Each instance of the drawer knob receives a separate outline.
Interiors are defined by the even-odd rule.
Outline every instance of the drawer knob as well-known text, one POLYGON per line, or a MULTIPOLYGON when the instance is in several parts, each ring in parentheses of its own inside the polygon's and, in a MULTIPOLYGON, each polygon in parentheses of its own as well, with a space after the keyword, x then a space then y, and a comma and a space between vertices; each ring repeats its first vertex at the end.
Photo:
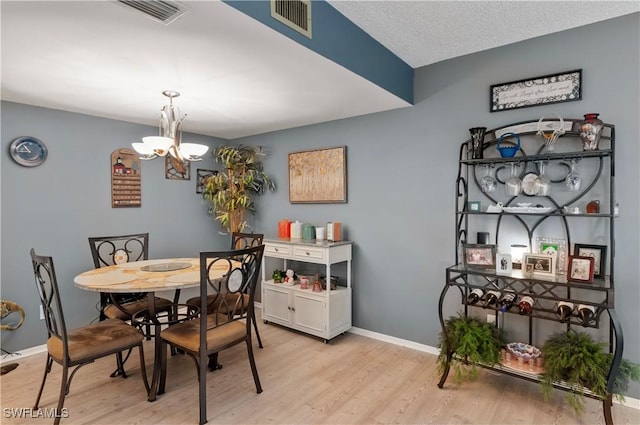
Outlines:
POLYGON ((275 251, 278 252, 279 252, 278 248, 274 248, 275 251))
POLYGON ((307 256, 308 256, 311 254, 307 251, 305 252, 307 256))

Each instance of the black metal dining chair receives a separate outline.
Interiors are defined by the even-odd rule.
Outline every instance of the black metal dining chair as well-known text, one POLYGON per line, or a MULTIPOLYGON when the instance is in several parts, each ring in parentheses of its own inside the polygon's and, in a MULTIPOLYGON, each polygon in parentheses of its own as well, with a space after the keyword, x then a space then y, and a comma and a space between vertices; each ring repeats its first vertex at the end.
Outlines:
MULTIPOLYGON (((233 232, 231 239, 231 249, 233 250, 242 249, 259 246, 263 244, 264 234, 233 232)), ((252 316, 253 324, 258 342, 259 348, 263 348, 262 341, 259 332, 255 315, 252 316)), ((199 297, 193 297, 186 301, 186 304, 195 306, 199 305, 199 297)), ((209 296, 209 305, 213 308, 216 294, 209 296)), ((244 294, 244 305, 248 305, 248 294, 244 294)), ((232 304, 235 301, 232 299, 228 299, 228 304, 232 304)), ((226 311, 222 312, 226 314, 226 311)))
MULTIPOLYGON (((99 237, 88 237, 94 263, 94 267, 98 268, 135 261, 148 260, 149 233, 140 233, 127 235, 99 237)), ((147 292, 131 293, 106 293, 100 292, 100 319, 119 319, 130 322, 132 317, 137 311, 149 309, 147 292)), ((155 311, 161 314, 172 315, 177 300, 173 301, 160 297, 155 297, 155 311)), ((147 324, 144 328, 144 335, 149 339, 151 335, 151 327, 147 324)))
POLYGON ((79 369, 86 364, 92 363, 97 359, 115 354, 118 362, 118 367, 122 370, 121 377, 126 378, 122 356, 123 351, 138 347, 139 351, 141 376, 146 390, 145 394, 149 392, 149 386, 146 374, 143 346, 144 337, 140 331, 119 319, 110 319, 74 329, 68 330, 66 326, 57 280, 52 257, 37 255, 32 248, 30 252, 36 284, 44 314, 44 320, 48 331, 47 350, 47 359, 43 378, 35 404, 34 409, 38 408, 47 377, 51 370, 54 361, 62 366, 62 378, 54 424, 58 425, 62 416, 65 397, 69 392, 72 379, 79 369), (74 367, 73 371, 69 374, 69 369, 74 367))
POLYGON ((161 332, 162 344, 162 362, 159 394, 164 392, 166 370, 167 344, 186 353, 194 358, 198 371, 200 424, 207 423, 206 403, 207 373, 207 364, 211 369, 216 367, 219 352, 242 342, 246 344, 250 364, 257 393, 261 393, 262 389, 254 359, 251 339, 252 319, 255 315, 254 306, 255 291, 259 277, 264 245, 250 248, 220 252, 200 252, 200 286, 199 307, 201 313, 198 318, 170 326, 161 332), (210 303, 210 290, 214 290, 214 302, 210 303), (249 295, 246 305, 244 294, 249 295))

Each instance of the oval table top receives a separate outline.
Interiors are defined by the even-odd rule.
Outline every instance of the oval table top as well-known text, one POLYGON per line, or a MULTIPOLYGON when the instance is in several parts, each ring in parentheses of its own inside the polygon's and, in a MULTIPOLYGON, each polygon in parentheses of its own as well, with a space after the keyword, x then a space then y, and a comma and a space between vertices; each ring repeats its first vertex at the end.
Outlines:
POLYGON ((150 292, 180 289, 199 286, 200 281, 199 258, 175 258, 171 259, 159 259, 138 261, 103 267, 84 272, 74 277, 74 284, 78 287, 89 291, 118 293, 141 292, 150 292))

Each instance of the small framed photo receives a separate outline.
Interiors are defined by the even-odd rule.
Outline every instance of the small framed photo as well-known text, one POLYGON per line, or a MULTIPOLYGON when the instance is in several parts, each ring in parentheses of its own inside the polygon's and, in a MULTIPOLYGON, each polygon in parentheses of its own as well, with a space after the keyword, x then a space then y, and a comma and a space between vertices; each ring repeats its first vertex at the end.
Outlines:
POLYGON ((525 272, 545 276, 551 277, 555 276, 556 268, 555 260, 557 255, 553 254, 533 253, 525 253, 523 256, 523 268, 525 272))
POLYGON ((574 256, 583 257, 592 257, 594 260, 594 278, 604 278, 605 274, 606 255, 607 251, 607 246, 600 245, 576 244, 574 246, 574 256))
POLYGON ((215 170, 197 169, 196 192, 199 194, 204 192, 204 189, 208 179, 213 176, 218 174, 218 171, 215 170))
POLYGON ((512 257, 510 254, 498 253, 496 255, 496 274, 511 274, 513 269, 512 257))
POLYGON ((593 257, 581 256, 573 256, 569 256, 568 276, 568 280, 572 281, 581 282, 591 283, 593 281, 594 273, 594 264, 595 262, 593 257))
POLYGON ((467 208, 469 212, 481 212, 481 202, 479 201, 468 201, 467 204, 467 208))
POLYGON ((496 245, 479 244, 464 244, 464 262, 467 267, 480 268, 495 268, 495 263, 497 247, 496 245))
POLYGON ((567 248, 567 241, 564 239, 560 239, 541 237, 536 237, 536 252, 548 254, 556 254, 556 273, 562 275, 566 273, 566 256, 568 255, 567 248))

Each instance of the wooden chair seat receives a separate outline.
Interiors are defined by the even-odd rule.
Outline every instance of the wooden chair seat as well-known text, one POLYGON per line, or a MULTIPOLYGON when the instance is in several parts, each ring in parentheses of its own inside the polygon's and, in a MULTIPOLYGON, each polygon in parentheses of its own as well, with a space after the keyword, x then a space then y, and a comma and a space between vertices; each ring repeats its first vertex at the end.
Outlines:
MULTIPOLYGON (((72 364, 85 362, 95 358, 123 351, 142 342, 144 337, 139 330, 119 319, 111 319, 71 330, 67 332, 68 342, 68 356, 72 364)), ((47 343, 48 353, 56 362, 61 363, 63 359, 63 341, 57 336, 52 334, 47 343)))

